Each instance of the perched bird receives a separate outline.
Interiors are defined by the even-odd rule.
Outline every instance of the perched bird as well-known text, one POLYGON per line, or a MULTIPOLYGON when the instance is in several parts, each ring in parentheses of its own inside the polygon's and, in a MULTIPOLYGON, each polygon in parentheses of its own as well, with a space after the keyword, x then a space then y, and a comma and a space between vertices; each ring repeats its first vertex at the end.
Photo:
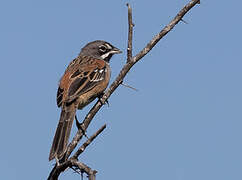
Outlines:
POLYGON ((111 70, 110 69, 109 62, 113 54, 117 54, 122 52, 120 50, 109 43, 101 40, 97 40, 89 43, 84 47, 81 50, 80 54, 70 63, 60 81, 59 86, 57 93, 57 106, 61 108, 61 113, 58 125, 55 134, 49 156, 49 160, 52 160, 54 158, 61 159, 64 155, 66 151, 71 129, 76 112, 77 109, 81 109, 98 97, 103 93, 109 83, 111 70))

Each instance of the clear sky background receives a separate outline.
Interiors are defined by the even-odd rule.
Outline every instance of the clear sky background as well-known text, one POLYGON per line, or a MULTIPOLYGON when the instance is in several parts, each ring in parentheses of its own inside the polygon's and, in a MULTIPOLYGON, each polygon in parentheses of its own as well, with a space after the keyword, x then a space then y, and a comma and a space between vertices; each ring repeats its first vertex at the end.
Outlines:
MULTIPOLYGON (((104 106, 95 118, 87 132, 89 136, 107 122, 107 128, 88 148, 80 157, 80 160, 98 171, 97 180, 109 180, 138 179, 143 180, 154 179, 163 180, 242 180, 242 174, 242 63, 241 34, 242 30, 241 11, 242 2, 237 0, 227 1, 216 1, 202 0, 201 4, 192 9, 184 18, 189 24, 180 23, 146 56, 130 71, 124 82, 136 88, 139 92, 120 86, 109 100, 110 106, 104 106)), ((47 1, 10 0, 0 2, 0 60, 1 64, 0 79, 1 84, 0 103, 1 120, 0 133, 1 150, 0 157, 0 179, 10 180, 25 179, 23 180, 46 179, 55 162, 48 162, 48 155, 60 113, 55 101, 58 82, 69 62, 77 56, 81 48, 88 42, 98 39, 106 40, 123 50, 123 54, 114 56, 111 62, 112 81, 126 61, 127 27, 127 12, 126 1, 119 0, 93 1, 71 0, 67 1, 59 0, 47 1)), ((147 42, 167 24, 189 0, 161 0, 139 1, 131 0, 130 3, 133 8, 134 34, 134 54, 138 52, 147 42)), ((60 180, 79 180, 79 176, 70 170, 61 175, 60 180)), ((79 119, 83 118, 91 106, 87 106, 83 111, 78 112, 79 119)), ((74 134, 77 127, 73 127, 74 134)))

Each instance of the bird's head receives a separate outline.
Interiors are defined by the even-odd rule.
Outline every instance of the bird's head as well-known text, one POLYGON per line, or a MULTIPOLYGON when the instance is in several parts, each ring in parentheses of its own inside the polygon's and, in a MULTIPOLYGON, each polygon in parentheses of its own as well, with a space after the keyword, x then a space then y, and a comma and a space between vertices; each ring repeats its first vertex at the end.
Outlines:
POLYGON ((81 55, 85 55, 100 59, 105 60, 103 61, 109 62, 113 54, 117 54, 122 53, 122 51, 115 47, 111 44, 105 41, 100 40, 96 40, 96 41, 91 42, 84 46, 81 51, 80 54, 81 55))

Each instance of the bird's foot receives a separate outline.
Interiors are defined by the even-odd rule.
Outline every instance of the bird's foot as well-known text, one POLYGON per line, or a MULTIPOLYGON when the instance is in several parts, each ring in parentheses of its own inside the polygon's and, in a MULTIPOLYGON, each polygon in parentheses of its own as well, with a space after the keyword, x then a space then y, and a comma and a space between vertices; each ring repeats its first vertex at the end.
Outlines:
POLYGON ((104 104, 101 100, 102 96, 103 98, 104 93, 105 92, 102 93, 98 96, 99 102, 103 105, 107 104, 109 108, 109 101, 107 100, 105 100, 104 104))

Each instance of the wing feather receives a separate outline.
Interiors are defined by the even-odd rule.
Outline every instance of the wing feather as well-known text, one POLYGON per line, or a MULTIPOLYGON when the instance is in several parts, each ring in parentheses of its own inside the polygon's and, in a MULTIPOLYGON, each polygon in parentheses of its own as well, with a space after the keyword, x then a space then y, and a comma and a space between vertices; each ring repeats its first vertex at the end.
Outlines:
POLYGON ((60 83, 57 94, 57 104, 59 108, 63 103, 64 102, 70 103, 83 94, 89 91, 95 87, 100 82, 105 80, 106 68, 105 63, 103 60, 91 59, 88 57, 83 57, 84 59, 87 58, 85 62, 83 59, 76 59, 71 62, 61 80, 60 83))

